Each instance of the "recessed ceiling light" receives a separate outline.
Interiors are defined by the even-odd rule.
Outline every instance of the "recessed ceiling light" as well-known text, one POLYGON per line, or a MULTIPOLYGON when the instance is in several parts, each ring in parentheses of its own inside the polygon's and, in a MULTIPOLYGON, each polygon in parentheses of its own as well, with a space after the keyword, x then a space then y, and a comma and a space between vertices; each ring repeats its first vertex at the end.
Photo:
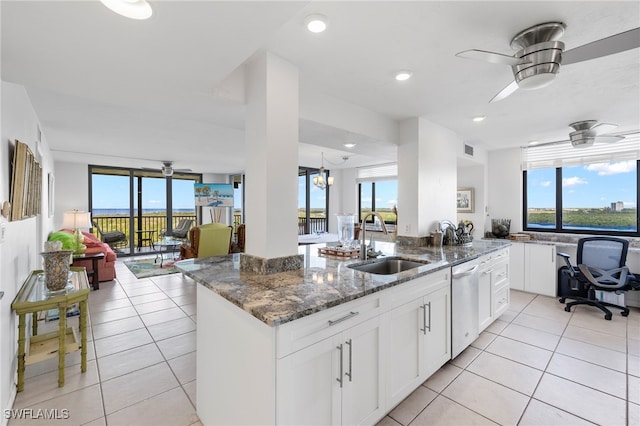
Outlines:
POLYGON ((327 17, 321 14, 314 14, 308 15, 305 19, 305 24, 307 28, 310 32, 316 33, 320 33, 326 30, 328 23, 327 17))
POLYGON ((527 143, 531 146, 532 146, 536 145, 540 143, 538 140, 531 140, 527 143))
POLYGON ((344 143, 343 146, 347 148, 352 148, 356 146, 356 144, 354 143, 344 143))
POLYGON ((408 70, 400 70, 402 71, 398 71, 395 75, 395 79, 398 81, 405 81, 412 77, 412 71, 408 70))
POLYGON ((485 120, 486 116, 476 116, 478 117, 474 117, 473 120, 475 122, 483 122, 481 121, 485 120))
POLYGON ((105 6, 114 12, 126 17, 140 20, 147 19, 152 16, 152 9, 146 0, 100 0, 105 6))

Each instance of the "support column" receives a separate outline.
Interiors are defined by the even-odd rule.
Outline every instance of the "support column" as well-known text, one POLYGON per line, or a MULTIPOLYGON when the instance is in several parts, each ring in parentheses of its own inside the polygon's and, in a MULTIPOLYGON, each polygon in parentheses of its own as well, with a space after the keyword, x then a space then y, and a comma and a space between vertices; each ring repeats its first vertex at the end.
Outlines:
POLYGON ((397 241, 401 244, 419 246, 426 245, 426 237, 435 229, 436 223, 446 219, 456 222, 456 198, 457 170, 456 149, 462 140, 452 131, 422 118, 411 118, 400 123, 400 142, 398 148, 398 206, 399 212, 397 241))
POLYGON ((298 89, 298 69, 292 64, 268 52, 264 52, 257 55, 247 66, 246 83, 247 105, 245 132, 246 184, 245 188, 246 252, 241 258, 241 269, 261 273, 273 273, 302 268, 302 255, 297 255, 297 191, 299 98, 298 89))

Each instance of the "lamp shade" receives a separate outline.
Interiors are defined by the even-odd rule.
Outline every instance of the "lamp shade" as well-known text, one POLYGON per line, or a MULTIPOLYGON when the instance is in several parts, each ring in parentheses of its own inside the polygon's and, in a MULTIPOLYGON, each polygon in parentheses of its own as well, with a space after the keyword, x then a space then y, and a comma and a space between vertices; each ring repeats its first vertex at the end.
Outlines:
POLYGON ((86 212, 77 210, 73 210, 71 211, 65 211, 64 213, 62 227, 70 229, 87 228, 91 228, 91 217, 90 212, 86 212))

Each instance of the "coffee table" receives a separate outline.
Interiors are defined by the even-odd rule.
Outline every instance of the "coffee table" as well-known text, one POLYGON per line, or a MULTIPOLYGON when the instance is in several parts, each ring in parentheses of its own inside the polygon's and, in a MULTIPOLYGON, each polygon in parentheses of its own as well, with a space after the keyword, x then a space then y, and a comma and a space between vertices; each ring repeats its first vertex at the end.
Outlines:
POLYGON ((165 259, 167 260, 173 257, 173 255, 176 251, 176 247, 180 246, 184 242, 181 240, 166 238, 164 240, 153 242, 153 249, 156 254, 156 259, 155 257, 154 263, 160 259, 160 267, 162 267, 164 261, 167 254, 172 257, 165 259))

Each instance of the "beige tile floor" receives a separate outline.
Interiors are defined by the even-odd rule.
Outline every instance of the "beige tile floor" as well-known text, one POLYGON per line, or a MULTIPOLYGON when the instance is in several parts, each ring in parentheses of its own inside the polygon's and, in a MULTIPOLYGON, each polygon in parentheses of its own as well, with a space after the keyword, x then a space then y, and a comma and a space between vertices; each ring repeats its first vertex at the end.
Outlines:
MULTIPOLYGON (((378 424, 388 426, 501 424, 506 425, 640 425, 640 310, 634 309, 628 319, 616 314, 612 321, 605 321, 595 308, 581 306, 571 313, 565 312, 557 299, 512 291, 510 309, 459 356, 447 364, 395 408, 378 424)), ((200 425, 195 408, 196 376, 195 359, 196 299, 194 282, 180 274, 137 280, 119 260, 116 265, 118 280, 102 284, 89 298, 91 321, 88 370, 80 375, 78 352, 68 356, 65 387, 57 388, 57 359, 27 366, 25 391, 17 395, 14 409, 69 409, 69 419, 54 422, 63 425, 155 425, 179 426, 200 425)), ((10 425, 47 423, 37 420, 10 420, 10 425)))

